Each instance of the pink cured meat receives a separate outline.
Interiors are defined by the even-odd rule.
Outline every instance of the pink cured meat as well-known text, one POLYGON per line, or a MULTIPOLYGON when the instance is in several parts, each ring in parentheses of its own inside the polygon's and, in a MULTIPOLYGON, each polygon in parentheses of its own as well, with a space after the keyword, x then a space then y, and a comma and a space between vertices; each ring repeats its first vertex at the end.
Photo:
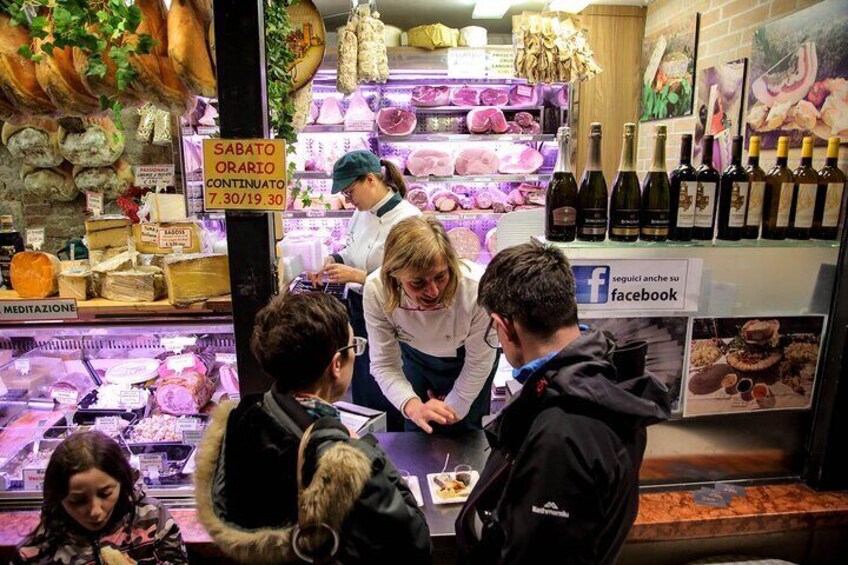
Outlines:
POLYGON ((386 135, 393 136, 401 136, 410 135, 415 129, 417 125, 417 119, 415 113, 399 108, 387 107, 379 110, 376 117, 377 125, 380 131, 386 135))
POLYGON ((500 156, 500 161, 499 172, 505 174, 532 174, 539 170, 544 162, 544 158, 540 152, 528 146, 519 146, 512 147, 500 156))
POLYGON ((497 228, 492 228, 486 233, 484 242, 487 250, 493 258, 497 252, 497 228))
POLYGON ((195 414, 200 412, 211 399, 214 389, 212 382, 204 375, 193 371, 189 371, 158 380, 155 399, 162 412, 175 415, 195 414))
POLYGON ((512 189, 507 196, 509 203, 515 206, 521 206, 525 204, 525 197, 523 193, 518 189, 512 189))
MULTIPOLYGON (((205 376, 208 370, 205 364, 201 358, 193 353, 189 353, 193 358, 193 364, 192 366, 182 370, 181 372, 193 371, 205 376)), ((179 374, 170 368, 166 357, 165 362, 160 364, 158 371, 160 378, 165 378, 179 374)))
POLYGON ((540 191, 529 192, 524 194, 525 204, 535 206, 545 206, 545 192, 538 190, 540 191))
POLYGON ((476 234, 471 229, 464 227, 459 227, 449 230, 447 233, 449 239, 460 258, 475 261, 479 258, 481 247, 480 241, 476 234))
POLYGON ((314 101, 311 104, 309 116, 307 120, 307 124, 311 124, 315 123, 319 113, 318 107, 314 101))
POLYGON ((451 103, 456 106, 478 106, 480 103, 480 95, 477 89, 466 87, 462 87, 453 91, 451 98, 451 103))
POLYGON ((506 132, 509 126, 503 113, 500 109, 489 107, 482 107, 470 110, 466 119, 467 127, 471 133, 482 134, 490 132, 498 133, 502 133, 506 132))
POLYGON ((447 190, 439 190, 434 193, 432 197, 433 207, 439 212, 452 212, 460 207, 460 199, 458 196, 447 190))
POLYGON ((357 90, 350 98, 347 112, 344 117, 344 122, 347 129, 359 128, 366 129, 370 129, 375 119, 375 115, 368 103, 361 93, 357 90))
POLYGON ((475 208, 475 204, 476 202, 474 197, 469 195, 460 195, 459 198, 460 207, 465 210, 470 210, 475 208))
POLYGON ((454 167, 454 161, 452 156, 449 152, 436 149, 423 148, 413 150, 407 158, 406 165, 410 173, 414 176, 449 176, 453 175, 454 167))
POLYGON ((422 188, 410 188, 406 197, 411 204, 422 211, 431 210, 433 207, 431 199, 427 191, 422 188))
POLYGON ((238 373, 236 367, 224 363, 220 368, 218 373, 219 377, 219 385, 227 394, 234 394, 239 392, 239 388, 238 373))
POLYGON ((551 90, 547 98, 550 103, 555 106, 562 108, 568 108, 568 90, 566 86, 564 86, 554 90, 551 90))
POLYGON ((489 106, 507 106, 509 103, 509 96, 504 90, 494 89, 484 89, 480 94, 480 100, 482 105, 489 106))
POLYGON ((413 105, 421 107, 430 107, 445 106, 449 105, 450 99, 450 89, 446 86, 439 86, 435 87, 429 86, 418 86, 413 89, 411 96, 413 105))
POLYGON ((534 122, 527 127, 523 128, 521 133, 531 135, 536 135, 541 133, 541 128, 540 124, 534 122))
POLYGON ((518 85, 510 89, 508 96, 509 104, 512 106, 537 106, 539 101, 538 89, 535 87, 527 85, 518 85))
POLYGON ((516 124, 523 128, 528 127, 535 122, 533 115, 528 112, 517 112, 514 117, 514 120, 516 124))
POLYGON ((344 115, 339 100, 332 96, 325 99, 322 104, 317 118, 315 123, 322 125, 336 125, 344 123, 344 115))
POLYGON ((482 148, 467 148, 460 151, 456 157, 455 166, 457 175, 489 175, 497 173, 499 165, 499 159, 496 153, 490 149, 482 148))
POLYGON ((507 129, 505 133, 510 134, 522 134, 523 132, 522 128, 518 124, 513 121, 507 121, 507 129))

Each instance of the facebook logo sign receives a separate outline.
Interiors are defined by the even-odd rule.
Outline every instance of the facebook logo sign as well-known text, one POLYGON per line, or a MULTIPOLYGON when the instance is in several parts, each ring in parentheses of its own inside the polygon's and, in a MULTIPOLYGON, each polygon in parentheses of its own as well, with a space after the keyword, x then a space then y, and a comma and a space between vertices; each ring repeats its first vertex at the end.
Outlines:
POLYGON ((575 277, 576 287, 576 298, 578 304, 598 304, 607 303, 610 283, 610 268, 607 266, 573 266, 572 270, 575 277))

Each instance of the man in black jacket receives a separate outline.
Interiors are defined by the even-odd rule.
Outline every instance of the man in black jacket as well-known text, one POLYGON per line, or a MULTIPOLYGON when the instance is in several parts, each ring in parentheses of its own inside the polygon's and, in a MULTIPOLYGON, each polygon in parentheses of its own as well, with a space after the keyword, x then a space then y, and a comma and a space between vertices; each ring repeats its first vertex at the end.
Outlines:
POLYGON ((597 330, 582 331, 578 326, 575 282, 568 261, 559 250, 535 242, 505 249, 492 260, 480 282, 478 301, 492 317, 485 341, 495 347, 498 341, 524 388, 486 429, 492 451, 479 480, 456 522, 459 549, 471 564, 526 563, 552 555, 559 564, 614 564, 638 511, 638 475, 646 443, 646 426, 668 418, 669 400, 666 387, 654 377, 613 363, 615 345, 597 330))

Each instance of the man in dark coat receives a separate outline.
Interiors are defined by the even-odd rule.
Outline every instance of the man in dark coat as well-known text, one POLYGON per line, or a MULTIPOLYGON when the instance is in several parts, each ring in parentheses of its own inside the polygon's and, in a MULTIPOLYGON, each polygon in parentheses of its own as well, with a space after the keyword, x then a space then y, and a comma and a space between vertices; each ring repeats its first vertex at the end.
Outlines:
POLYGON ((615 344, 600 332, 578 327, 575 281, 568 261, 561 251, 535 242, 506 249, 494 258, 480 282, 478 302, 490 313, 491 324, 485 340, 492 346, 501 346, 523 389, 486 429, 492 451, 482 474, 456 523, 459 548, 468 563, 502 564, 531 563, 554 555, 557 564, 614 564, 638 511, 638 476, 646 442, 646 426, 667 419, 669 410, 668 389, 657 379, 644 371, 638 355, 616 354, 615 344))

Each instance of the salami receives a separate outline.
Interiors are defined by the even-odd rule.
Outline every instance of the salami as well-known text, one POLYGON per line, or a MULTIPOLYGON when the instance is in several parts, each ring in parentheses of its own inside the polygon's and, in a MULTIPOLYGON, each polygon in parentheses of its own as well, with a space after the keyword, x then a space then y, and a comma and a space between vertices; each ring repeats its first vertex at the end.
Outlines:
POLYGON ((497 228, 493 228, 487 232, 485 238, 485 246, 488 251, 493 258, 497 252, 497 228))
POLYGON ((407 200, 415 207, 422 211, 430 210, 433 206, 428 192, 423 188, 410 188, 407 194, 407 200))
POLYGON ((460 258, 476 261, 480 255, 481 245, 478 237, 471 229, 464 227, 458 227, 448 231, 447 235, 460 258))
POLYGON ((439 190, 432 197, 433 204, 436 210, 440 212, 451 212, 457 209, 460 204, 460 200, 458 196, 447 190, 439 190))
POLYGON ((159 379, 155 397, 156 401, 162 412, 175 415, 194 414, 199 413, 210 400, 214 391, 214 385, 205 375, 192 371, 187 371, 179 374, 159 379))

